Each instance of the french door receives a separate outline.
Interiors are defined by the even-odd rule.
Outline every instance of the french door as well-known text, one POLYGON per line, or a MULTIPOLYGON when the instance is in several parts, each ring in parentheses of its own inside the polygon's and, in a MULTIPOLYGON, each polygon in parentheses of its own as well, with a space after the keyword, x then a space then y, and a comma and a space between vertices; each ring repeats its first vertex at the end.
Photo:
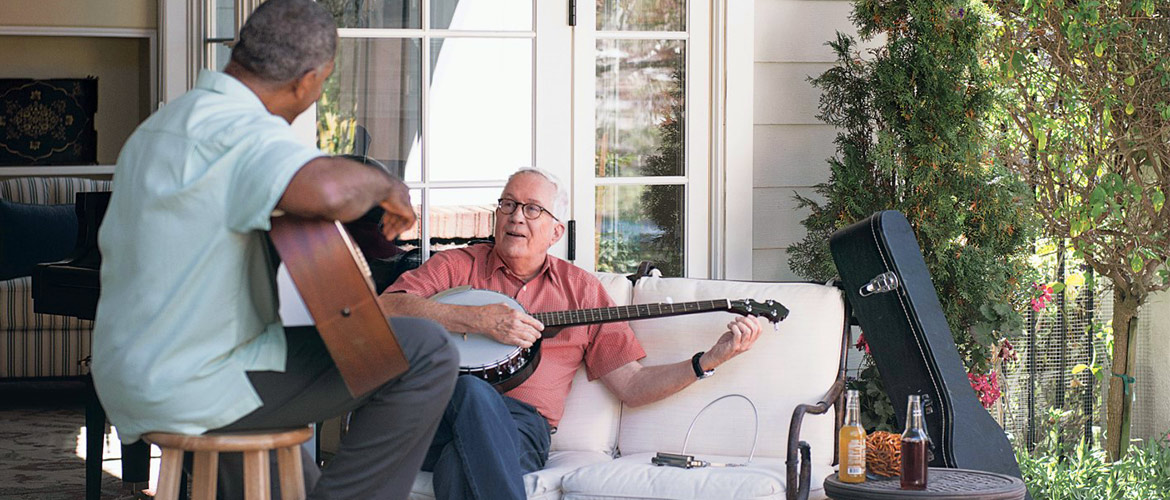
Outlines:
POLYGON ((698 0, 599 0, 582 5, 574 35, 574 207, 580 235, 577 248, 578 264, 598 270, 625 273, 633 271, 641 260, 651 260, 668 276, 708 277, 709 162, 709 2, 698 0))
MULTIPOLYGON (((710 0, 317 0, 336 18, 340 37, 336 68, 315 111, 317 146, 334 154, 360 153, 376 159, 401 175, 411 188, 420 223, 402 238, 425 257, 432 252, 491 236, 494 203, 508 175, 521 166, 537 166, 555 173, 567 187, 575 233, 573 249, 565 237, 551 251, 589 270, 629 272, 642 260, 652 260, 668 275, 702 277, 710 276, 711 81, 710 60, 710 0)), ((226 63, 230 38, 258 0, 202 0, 202 66, 215 69, 226 63)))

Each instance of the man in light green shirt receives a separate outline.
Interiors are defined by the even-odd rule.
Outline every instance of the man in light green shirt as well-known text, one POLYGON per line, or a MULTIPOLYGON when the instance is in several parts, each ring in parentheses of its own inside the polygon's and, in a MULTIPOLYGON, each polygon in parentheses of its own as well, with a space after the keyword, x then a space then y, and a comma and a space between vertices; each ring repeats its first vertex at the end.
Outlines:
MULTIPOLYGON (((201 72, 194 89, 163 107, 136 130, 122 149, 114 174, 116 186, 99 237, 102 289, 94 331, 92 372, 99 397, 123 440, 130 443, 150 431, 198 434, 217 429, 236 430, 288 427, 355 412, 339 453, 323 476, 313 467, 306 472, 312 498, 406 498, 454 383, 457 355, 447 343, 448 334, 434 323, 410 318, 394 319, 393 328, 411 367, 408 372, 360 398, 352 398, 314 329, 284 329, 277 315, 273 259, 265 236, 274 207, 296 215, 349 221, 378 205, 385 211, 382 228, 389 238, 414 222, 406 186, 382 172, 356 162, 328 156, 299 142, 290 129, 291 121, 319 98, 323 83, 332 71, 337 37, 332 17, 312 0, 269 0, 256 10, 243 28, 224 73, 201 72)), ((238 471, 225 469, 220 498, 237 495, 238 471)))

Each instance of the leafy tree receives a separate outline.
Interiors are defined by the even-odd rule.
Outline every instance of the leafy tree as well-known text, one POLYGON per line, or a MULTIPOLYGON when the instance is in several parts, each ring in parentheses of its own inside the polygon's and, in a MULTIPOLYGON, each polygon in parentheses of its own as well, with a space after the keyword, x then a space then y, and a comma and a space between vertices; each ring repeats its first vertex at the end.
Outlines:
POLYGON ((990 41, 981 26, 989 20, 989 12, 976 2, 959 0, 856 0, 852 18, 864 40, 884 34, 886 43, 866 54, 859 53, 852 38, 841 34, 829 44, 837 55, 837 65, 811 81, 822 90, 819 119, 838 128, 836 156, 830 159, 830 180, 814 188, 823 201, 797 195, 798 204, 811 212, 804 222, 808 235, 790 249, 790 266, 801 276, 820 281, 837 275, 826 244, 830 233, 883 209, 902 211, 912 223, 957 345, 970 371, 984 373, 990 370, 991 347, 998 339, 1022 330, 1022 320, 1012 303, 1032 281, 1023 259, 1033 232, 1026 187, 996 164, 989 118, 994 111, 993 83, 981 57, 990 41))
POLYGON ((1099 275, 1109 278, 1113 285, 1113 327, 1112 376, 1107 407, 1107 449, 1114 460, 1123 455, 1128 441, 1131 374, 1134 342, 1130 341, 1140 308, 1152 292, 1170 288, 1170 276, 1164 268, 1170 251, 1170 211, 1162 210, 1170 185, 1170 47, 1170 3, 1153 0, 996 0, 991 3, 1001 20, 995 54, 1008 97, 1005 104, 1016 146, 1002 151, 1003 159, 1035 186, 1038 209, 1051 236, 1070 239, 1074 249, 1099 275))

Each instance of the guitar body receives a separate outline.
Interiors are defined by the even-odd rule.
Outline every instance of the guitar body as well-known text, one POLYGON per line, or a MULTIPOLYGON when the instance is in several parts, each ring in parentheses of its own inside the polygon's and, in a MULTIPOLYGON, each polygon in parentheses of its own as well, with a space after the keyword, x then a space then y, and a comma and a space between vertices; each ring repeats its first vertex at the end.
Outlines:
MULTIPOLYGON (((499 392, 504 393, 518 386, 534 372, 541 359, 541 345, 543 340, 553 338, 563 327, 717 311, 728 311, 743 315, 762 316, 774 323, 781 321, 789 313, 786 308, 771 299, 761 303, 750 300, 730 300, 723 299, 673 304, 644 304, 603 308, 535 313, 531 315, 545 325, 544 333, 531 347, 527 348, 503 344, 478 333, 452 333, 453 340, 460 353, 460 374, 476 376, 492 384, 499 392)), ((515 309, 527 312, 517 301, 501 293, 464 286, 450 289, 435 295, 431 299, 444 304, 478 306, 503 303, 515 309)))
POLYGON ((269 236, 292 278, 313 320, 351 395, 357 397, 367 393, 406 371, 408 364, 379 303, 364 259, 339 223, 285 214, 272 219, 272 227, 269 236))
POLYGON ((920 249, 909 222, 898 211, 884 211, 836 232, 830 238, 830 249, 846 289, 847 297, 860 324, 882 377, 886 392, 894 406, 899 426, 905 427, 905 406, 908 395, 921 395, 933 456, 929 466, 981 470, 1021 477, 1012 448, 1003 430, 978 401, 971 387, 920 249))

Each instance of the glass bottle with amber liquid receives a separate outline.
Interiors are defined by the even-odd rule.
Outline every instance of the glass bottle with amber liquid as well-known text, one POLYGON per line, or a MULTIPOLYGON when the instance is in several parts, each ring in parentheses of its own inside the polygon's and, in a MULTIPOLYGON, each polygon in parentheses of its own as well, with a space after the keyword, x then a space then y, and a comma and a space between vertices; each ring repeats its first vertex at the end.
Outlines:
POLYGON ((846 400, 846 420, 840 431, 839 440, 839 467, 838 478, 841 482, 850 483, 860 483, 865 481, 866 437, 866 432, 860 423, 858 390, 848 390, 846 400))
POLYGON ((920 395, 910 395, 908 399, 906 419, 906 426, 901 439, 901 488, 908 490, 924 490, 927 486, 927 478, 928 466, 927 451, 929 438, 923 418, 923 410, 920 395))

